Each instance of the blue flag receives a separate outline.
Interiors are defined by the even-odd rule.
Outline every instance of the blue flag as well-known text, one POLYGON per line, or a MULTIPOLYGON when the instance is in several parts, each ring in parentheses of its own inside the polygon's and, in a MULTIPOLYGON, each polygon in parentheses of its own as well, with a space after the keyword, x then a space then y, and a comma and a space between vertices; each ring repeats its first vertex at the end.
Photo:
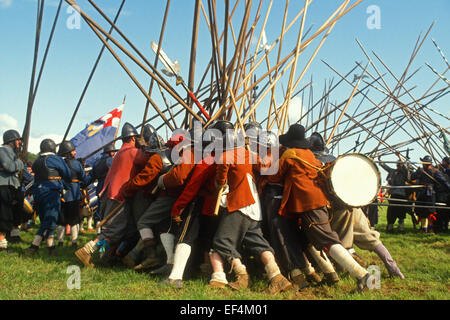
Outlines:
MULTIPOLYGON (((75 145, 78 159, 84 158, 96 150, 106 145, 115 139, 119 127, 124 105, 120 106, 97 120, 86 126, 87 127, 70 140, 75 145)), ((93 166, 97 160, 101 157, 102 150, 99 151, 85 160, 85 166, 93 166)))

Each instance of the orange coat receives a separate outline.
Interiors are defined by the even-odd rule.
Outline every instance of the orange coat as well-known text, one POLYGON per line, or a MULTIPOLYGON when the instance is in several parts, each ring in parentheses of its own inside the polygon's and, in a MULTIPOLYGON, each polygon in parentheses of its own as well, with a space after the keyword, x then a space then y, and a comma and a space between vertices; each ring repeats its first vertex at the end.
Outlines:
POLYGON ((313 153, 307 149, 297 149, 293 148, 285 151, 282 155, 279 161, 279 170, 277 174, 267 178, 270 183, 277 183, 284 184, 283 197, 279 212, 280 215, 287 216, 291 213, 300 213, 320 208, 328 204, 327 198, 320 186, 318 179, 318 170, 296 159, 290 158, 294 156, 298 157, 316 167, 322 167, 322 163, 316 159, 313 153))
POLYGON ((256 154, 250 153, 246 148, 238 148, 229 151, 225 151, 222 156, 222 164, 216 164, 216 182, 219 187, 227 183, 229 187, 229 192, 227 196, 227 208, 228 212, 233 212, 250 205, 256 202, 252 195, 246 174, 251 174, 255 181, 254 170, 259 171, 261 166, 256 154))
POLYGON ((163 167, 161 156, 155 153, 155 154, 151 155, 146 164, 144 168, 135 176, 126 183, 123 187, 123 192, 128 196, 132 196, 136 194, 140 190, 145 188, 146 190, 151 184, 152 186, 156 183, 152 183, 159 175, 163 167))
POLYGON ((195 166, 194 152, 193 151, 189 152, 184 152, 181 159, 181 163, 177 164, 172 167, 170 171, 163 175, 163 182, 167 192, 168 196, 178 197, 182 193, 183 189, 191 174, 192 170, 195 166))

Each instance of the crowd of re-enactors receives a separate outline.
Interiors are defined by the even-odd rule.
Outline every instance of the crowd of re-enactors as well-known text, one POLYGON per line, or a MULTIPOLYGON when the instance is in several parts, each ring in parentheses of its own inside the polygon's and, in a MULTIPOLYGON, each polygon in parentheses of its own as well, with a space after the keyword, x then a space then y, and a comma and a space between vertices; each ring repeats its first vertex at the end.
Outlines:
POLYGON ((165 142, 150 125, 146 125, 141 135, 129 122, 122 127, 122 146, 117 151, 113 144, 105 145, 100 158, 87 169, 77 157, 75 145, 67 140, 58 146, 51 138, 41 141, 39 157, 33 162, 21 162, 19 155, 23 139, 16 130, 5 131, 0 149, 0 255, 15 251, 8 243, 21 242, 20 232, 35 232, 34 239, 25 254, 29 256, 57 255, 64 244, 64 236, 70 236, 73 250, 80 263, 89 268, 121 265, 149 275, 162 277, 160 285, 183 289, 183 280, 207 276, 210 288, 241 290, 252 286, 251 279, 264 272, 268 285, 265 292, 273 295, 287 291, 297 291, 309 286, 335 285, 347 273, 355 279, 357 291, 361 292, 370 287, 371 276, 367 264, 356 252, 353 246, 376 253, 386 268, 385 276, 405 279, 401 269, 382 242, 375 228, 378 218, 378 204, 389 203, 387 211, 387 232, 403 232, 406 214, 411 215, 414 226, 424 232, 448 232, 449 212, 445 207, 449 204, 449 159, 445 158, 435 167, 430 155, 420 159, 422 164, 415 170, 397 153, 399 160, 395 169, 380 164, 388 173, 388 186, 371 204, 361 208, 348 206, 329 190, 323 168, 332 165, 337 158, 330 154, 322 136, 316 132, 306 138, 304 126, 297 124, 291 125, 286 134, 279 135, 264 130, 258 122, 246 122, 241 131, 246 139, 240 139, 232 122, 217 119, 208 128, 220 133, 205 142, 203 130, 197 138, 192 129, 185 134, 174 134, 165 142), (96 210, 90 210, 88 187, 94 190, 97 201, 96 210), (79 233, 86 233, 93 240, 79 244, 79 233), (275 164, 277 169, 269 174, 263 172, 275 164), (198 160, 194 151, 200 145, 201 156, 198 160), (40 253, 43 243, 47 244, 48 252, 40 253), (207 148, 212 143, 223 148, 207 148), (398 218, 398 230, 393 228, 398 218), (273 150, 277 150, 277 157, 273 157, 273 150))

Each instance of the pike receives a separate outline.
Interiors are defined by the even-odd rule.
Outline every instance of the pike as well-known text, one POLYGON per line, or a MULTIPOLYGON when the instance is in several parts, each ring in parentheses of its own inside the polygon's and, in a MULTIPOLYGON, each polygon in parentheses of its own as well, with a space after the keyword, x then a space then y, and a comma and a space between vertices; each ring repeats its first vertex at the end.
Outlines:
MULTIPOLYGON (((106 45, 103 45, 99 53, 91 71, 82 92, 77 104, 73 113, 70 121, 63 138, 62 141, 65 141, 74 121, 85 95, 92 79, 95 73, 102 56, 105 48, 106 48, 106 45)), ((118 19, 126 0, 123 0, 118 10, 114 19, 114 24, 116 24, 118 19)), ((111 27, 108 34, 112 34, 113 28, 111 27)))
POLYGON ((152 49, 155 53, 159 51, 159 55, 158 57, 165 66, 170 70, 171 74, 170 76, 170 73, 165 73, 166 75, 170 77, 175 76, 176 78, 176 84, 179 85, 181 84, 184 89, 185 89, 189 96, 194 102, 200 110, 204 116, 209 120, 210 116, 203 107, 195 96, 193 92, 189 89, 185 83, 183 78, 179 75, 180 70, 175 70, 174 64, 173 64, 163 52, 161 48, 155 42, 151 42, 151 45, 152 49))
MULTIPOLYGON (((88 0, 89 2, 119 34, 132 48, 152 71, 149 70, 145 65, 129 52, 113 37, 109 35, 84 12, 80 8, 79 12, 80 14, 101 41, 105 44, 105 40, 100 34, 100 33, 113 42, 117 47, 143 70, 149 75, 177 100, 177 101, 200 121, 204 124, 204 122, 184 101, 173 89, 150 62, 145 57, 125 36, 121 31, 98 7, 92 0, 88 0)), ((173 128, 147 93, 140 85, 139 83, 120 59, 111 47, 107 43, 107 48, 138 87, 143 94, 150 102, 154 108, 173 131, 173 128)), ((74 0, 64 0, 70 5, 79 7, 74 0)))

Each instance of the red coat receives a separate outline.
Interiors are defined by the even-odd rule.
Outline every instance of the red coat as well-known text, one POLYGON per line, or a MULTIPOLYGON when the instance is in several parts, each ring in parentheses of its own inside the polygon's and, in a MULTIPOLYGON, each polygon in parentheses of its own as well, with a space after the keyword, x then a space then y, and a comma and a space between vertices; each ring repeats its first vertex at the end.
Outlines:
POLYGON ((229 186, 229 192, 227 196, 227 208, 228 212, 233 212, 255 203, 247 178, 247 174, 250 174, 255 181, 253 170, 259 171, 261 165, 255 154, 251 154, 246 148, 238 148, 233 150, 225 151, 222 156, 223 163, 216 166, 216 183, 220 186, 226 184, 229 186))
POLYGON ((129 143, 124 143, 114 158, 111 166, 105 179, 104 187, 101 194, 106 191, 106 197, 109 199, 113 199, 121 202, 125 200, 120 191, 123 185, 138 173, 147 161, 149 155, 134 146, 134 142, 127 142, 129 143))
POLYGON ((192 174, 181 195, 180 195, 172 208, 172 215, 176 216, 181 214, 181 210, 185 209, 192 200, 198 195, 204 198, 204 202, 201 214, 212 216, 213 215, 217 198, 216 190, 214 181, 216 170, 216 166, 214 162, 214 158, 211 156, 204 159, 201 163, 197 164, 193 170, 192 174))
POLYGON ((282 202, 279 211, 280 215, 288 216, 289 213, 300 213, 313 210, 327 205, 328 201, 326 196, 319 184, 318 175, 318 170, 303 162, 291 157, 297 157, 316 167, 322 167, 322 163, 316 159, 313 153, 307 149, 297 149, 293 148, 285 151, 281 157, 279 163, 279 170, 277 174, 268 177, 268 182, 273 183, 279 183, 284 185, 282 202))

